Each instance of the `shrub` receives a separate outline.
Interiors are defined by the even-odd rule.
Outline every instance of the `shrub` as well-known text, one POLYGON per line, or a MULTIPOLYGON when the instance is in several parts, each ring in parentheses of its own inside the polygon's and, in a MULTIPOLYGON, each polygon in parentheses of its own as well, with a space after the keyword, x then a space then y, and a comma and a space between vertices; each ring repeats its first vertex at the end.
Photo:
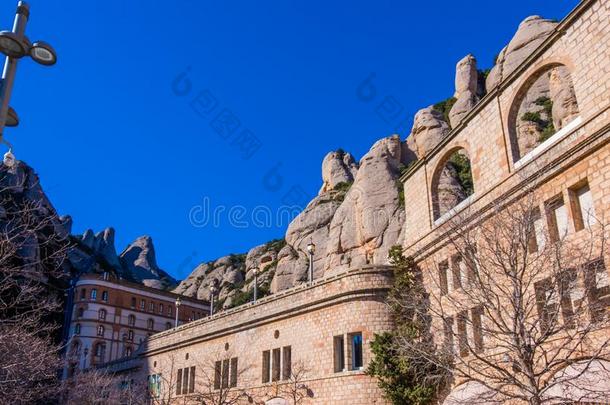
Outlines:
POLYGON ((474 191, 470 159, 463 154, 455 152, 449 159, 447 164, 451 165, 456 171, 457 175, 457 180, 467 196, 473 195, 474 191))
POLYGON ((455 103, 458 100, 454 97, 450 97, 450 98, 444 100, 433 105, 433 109, 434 109, 442 113, 445 122, 450 123, 449 118, 449 113, 452 107, 455 103))

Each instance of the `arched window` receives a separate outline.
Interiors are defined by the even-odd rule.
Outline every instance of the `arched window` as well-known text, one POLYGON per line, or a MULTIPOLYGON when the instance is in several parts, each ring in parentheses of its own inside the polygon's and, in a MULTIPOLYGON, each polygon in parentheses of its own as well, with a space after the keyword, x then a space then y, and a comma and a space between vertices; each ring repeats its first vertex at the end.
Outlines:
POLYGON ((103 291, 102 294, 102 301, 107 302, 108 302, 108 298, 109 296, 108 291, 103 291))
POLYGON ((95 360, 98 362, 103 362, 105 357, 106 345, 106 344, 102 342, 99 342, 95 344, 94 348, 94 352, 95 360))
POLYGON ((133 330, 129 330, 128 332, 128 336, 127 338, 129 341, 133 341, 134 339, 134 332, 133 330))
POLYGON ((76 323, 78 324, 75 324, 74 331, 74 335, 80 335, 81 331, 81 327, 80 323, 76 323))
POLYGON ((101 320, 106 320, 107 311, 103 308, 98 311, 98 319, 101 320))
POLYGON ((564 127, 579 115, 579 109, 571 77, 567 68, 562 65, 553 65, 545 68, 532 75, 517 95, 510 111, 508 120, 514 161, 519 160, 564 127))
POLYGON ((172 324, 170 322, 166 322, 165 327, 166 330, 168 330, 172 328, 172 324))
POLYGON ((97 298, 97 288, 96 290, 95 288, 91 290, 90 295, 90 299, 92 300, 96 300, 97 298))
POLYGON ((84 309, 82 307, 77 309, 77 318, 82 318, 84 314, 84 309))
POLYGON ((103 338, 105 330, 103 325, 98 325, 97 330, 97 334, 98 336, 102 336, 103 338))
POLYGON ((86 288, 82 288, 84 289, 81 289, 80 294, 80 299, 83 300, 85 299, 86 295, 86 288))
POLYGON ((154 320, 151 318, 149 318, 147 322, 147 327, 150 331, 151 330, 154 328, 154 320))
POLYGON ((128 325, 131 326, 135 326, 136 319, 134 315, 132 314, 131 313, 128 317, 128 325))
POLYGON ((474 193, 474 186, 469 156, 465 149, 459 148, 450 152, 439 164, 432 178, 432 197, 434 220, 438 219, 455 207, 474 193))

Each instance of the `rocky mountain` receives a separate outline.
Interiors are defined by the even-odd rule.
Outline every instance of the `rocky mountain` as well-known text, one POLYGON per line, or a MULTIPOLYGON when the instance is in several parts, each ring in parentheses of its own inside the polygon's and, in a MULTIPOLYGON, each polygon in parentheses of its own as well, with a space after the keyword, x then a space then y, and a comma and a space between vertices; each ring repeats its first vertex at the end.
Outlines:
POLYGON ((151 237, 145 236, 141 237, 129 245, 120 255, 116 254, 114 239, 115 234, 114 229, 108 228, 96 234, 90 230, 81 235, 71 235, 72 219, 68 216, 60 216, 44 192, 38 176, 30 166, 18 160, 14 167, 8 167, 4 164, 0 165, 0 228, 5 236, 16 230, 18 238, 26 238, 25 242, 19 244, 17 256, 26 263, 32 263, 33 267, 43 267, 52 258, 61 257, 61 261, 58 265, 65 276, 81 273, 101 273, 106 271, 114 273, 124 279, 145 284, 157 288, 173 288, 178 282, 157 266, 151 237))
MULTIPOLYGON (((440 103, 419 110, 415 115, 412 130, 405 142, 396 134, 377 141, 358 163, 351 154, 341 150, 329 152, 322 161, 322 185, 319 193, 289 225, 283 240, 260 245, 243 254, 227 256, 198 266, 174 291, 183 294, 204 299, 210 299, 210 286, 215 285, 219 288, 218 299, 219 307, 228 308, 250 300, 253 279, 251 268, 257 266, 261 271, 259 278, 259 296, 278 292, 306 281, 309 261, 305 246, 312 241, 317 247, 314 257, 314 277, 318 278, 360 265, 386 263, 389 247, 401 243, 404 226, 404 193, 398 180, 401 174, 412 163, 428 154, 468 113, 484 95, 517 67, 550 33, 557 23, 537 16, 525 18, 508 45, 501 50, 494 66, 488 71, 478 70, 475 56, 468 54, 456 64, 455 95, 440 103)), ((455 180, 455 173, 447 173, 440 188, 446 192, 445 200, 459 196, 463 191, 455 180)), ((565 100, 571 98, 568 90, 557 90, 565 100)))

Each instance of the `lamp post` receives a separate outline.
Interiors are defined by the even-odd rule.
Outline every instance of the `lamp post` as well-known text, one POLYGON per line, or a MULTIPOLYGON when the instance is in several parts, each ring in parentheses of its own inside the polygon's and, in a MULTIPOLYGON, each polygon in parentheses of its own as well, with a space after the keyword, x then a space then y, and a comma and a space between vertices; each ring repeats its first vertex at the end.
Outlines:
POLYGON ((180 297, 177 297, 175 303, 176 308, 175 315, 175 328, 179 327, 178 326, 179 318, 179 308, 181 305, 181 301, 180 297))
POLYGON ((26 56, 30 56, 35 62, 45 66, 50 66, 55 64, 57 60, 56 54, 53 48, 48 44, 42 41, 37 41, 32 44, 25 34, 25 30, 30 14, 29 5, 23 1, 19 1, 17 8, 12 31, 0 31, 0 52, 6 56, 5 62, 0 84, 0 141, 4 143, 9 147, 9 151, 4 155, 4 164, 10 167, 14 166, 16 162, 14 155, 12 153, 12 145, 3 139, 4 127, 18 126, 19 120, 17 113, 9 106, 18 60, 26 56))
POLYGON ((252 270, 254 278, 253 297, 253 302, 256 302, 257 300, 257 286, 258 282, 257 281, 258 271, 259 271, 258 267, 253 267, 252 270))
POLYGON ((210 315, 211 317, 214 313, 214 299, 215 295, 217 292, 217 288, 215 284, 213 284, 210 288, 211 297, 210 308, 210 315))
POLYGON ((309 264, 308 279, 309 283, 313 283, 313 259, 316 247, 312 240, 310 240, 310 242, 306 247, 309 254, 309 264))

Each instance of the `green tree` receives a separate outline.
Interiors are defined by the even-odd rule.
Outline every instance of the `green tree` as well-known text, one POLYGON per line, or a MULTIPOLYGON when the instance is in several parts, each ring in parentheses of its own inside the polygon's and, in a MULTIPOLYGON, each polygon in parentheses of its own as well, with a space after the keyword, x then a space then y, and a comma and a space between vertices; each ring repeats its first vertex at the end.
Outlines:
POLYGON ((444 363, 443 355, 437 352, 430 331, 430 319, 425 310, 428 304, 427 294, 422 286, 419 269, 412 258, 404 256, 402 246, 393 246, 389 253, 389 261, 394 267, 394 283, 388 297, 388 301, 395 327, 391 332, 376 334, 371 344, 373 358, 367 370, 368 374, 377 378, 386 398, 396 404, 406 405, 410 404, 423 405, 434 402, 438 395, 447 385, 449 376, 445 368, 438 365, 444 363), (400 344, 405 341, 418 344, 419 349, 417 353, 403 350, 411 345, 400 344))

